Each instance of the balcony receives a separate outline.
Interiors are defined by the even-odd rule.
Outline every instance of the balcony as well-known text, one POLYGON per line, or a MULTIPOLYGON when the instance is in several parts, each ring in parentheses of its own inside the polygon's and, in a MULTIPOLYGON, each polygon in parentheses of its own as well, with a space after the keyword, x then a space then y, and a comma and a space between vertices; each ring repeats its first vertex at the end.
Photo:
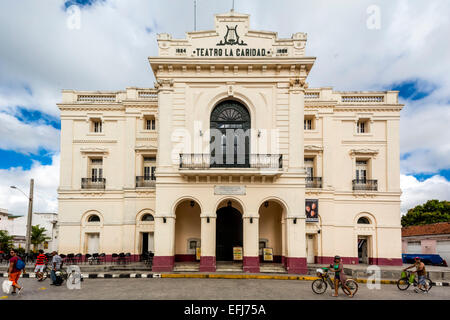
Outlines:
POLYGON ((353 190, 356 191, 377 191, 378 189, 377 180, 373 180, 363 179, 362 180, 354 179, 353 181, 352 179, 353 190))
POLYGON ((179 165, 180 171, 184 174, 206 175, 225 172, 230 173, 234 173, 237 175, 254 175, 259 173, 266 175, 276 175, 282 173, 282 155, 278 154, 254 154, 244 155, 241 157, 235 156, 230 159, 226 159, 226 155, 218 161, 213 162, 210 154, 180 154, 180 161, 179 165))
POLYGON ((105 189, 106 181, 106 179, 104 178, 82 178, 81 181, 81 188, 84 189, 105 189))
POLYGON ((155 176, 136 176, 136 188, 155 188, 156 178, 155 176))
POLYGON ((309 176, 305 178, 306 186, 306 188, 322 188, 322 177, 309 177, 309 176))

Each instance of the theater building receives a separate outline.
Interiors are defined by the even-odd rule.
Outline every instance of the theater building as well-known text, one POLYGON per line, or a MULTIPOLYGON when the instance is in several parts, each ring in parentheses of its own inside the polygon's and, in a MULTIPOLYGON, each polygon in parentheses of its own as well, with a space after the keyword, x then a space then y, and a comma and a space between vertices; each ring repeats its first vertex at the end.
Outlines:
POLYGON ((233 261, 245 271, 260 272, 268 261, 283 267, 288 273, 305 273, 309 264, 331 262, 334 255, 342 255, 345 264, 400 265, 401 261, 399 118, 401 109, 396 91, 364 92, 336 91, 328 87, 309 89, 307 79, 316 59, 304 54, 308 35, 296 32, 290 39, 279 39, 276 32, 250 30, 249 15, 232 12, 216 15, 214 30, 189 32, 184 39, 174 39, 168 34, 158 34, 159 55, 148 60, 156 81, 153 88, 131 88, 116 92, 63 90, 61 109, 61 173, 59 190, 59 249, 61 253, 129 253, 137 255, 147 251, 154 251, 153 271, 171 271, 177 263, 191 261, 196 270, 213 272, 222 261, 233 261))

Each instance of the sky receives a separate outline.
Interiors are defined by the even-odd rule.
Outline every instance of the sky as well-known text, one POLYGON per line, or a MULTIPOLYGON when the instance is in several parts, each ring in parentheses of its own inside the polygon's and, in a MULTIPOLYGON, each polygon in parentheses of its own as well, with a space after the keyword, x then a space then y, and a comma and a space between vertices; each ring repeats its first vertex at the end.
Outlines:
MULTIPOLYGON (((61 99, 61 89, 87 90, 122 90, 130 86, 152 87, 155 80, 146 58, 157 55, 156 34, 169 32, 176 38, 182 38, 194 28, 193 0, 57 0, 47 1, 25 0, 1 0, 0 8, 0 207, 19 215, 27 213, 27 198, 18 191, 10 188, 13 184, 28 194, 30 177, 35 179, 35 212, 57 212, 57 191, 59 175, 60 124, 57 104, 61 99)), ((450 200, 450 41, 450 0, 423 1, 417 0, 356 1, 250 0, 235 0, 235 11, 251 15, 251 29, 277 31, 280 37, 290 38, 294 32, 305 32, 309 35, 305 55, 318 57, 308 79, 310 87, 330 86, 337 90, 399 90, 400 102, 406 105, 401 112, 400 136, 401 162, 402 212, 429 199, 450 200)), ((211 30, 214 25, 213 14, 229 12, 233 0, 197 0, 197 30, 211 30)))

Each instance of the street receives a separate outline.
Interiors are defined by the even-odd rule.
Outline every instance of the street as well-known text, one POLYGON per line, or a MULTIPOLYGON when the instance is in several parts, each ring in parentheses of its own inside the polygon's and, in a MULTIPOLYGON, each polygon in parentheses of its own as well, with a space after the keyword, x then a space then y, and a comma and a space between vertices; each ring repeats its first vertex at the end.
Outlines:
POLYGON ((367 284, 359 283, 359 290, 354 298, 348 298, 340 290, 338 298, 332 297, 332 292, 330 288, 322 295, 315 295, 311 289, 311 281, 283 280, 237 279, 170 279, 166 278, 134 279, 85 279, 81 284, 81 289, 68 289, 65 284, 59 287, 51 286, 49 280, 38 282, 34 278, 26 279, 21 278, 19 283, 24 285, 24 291, 19 295, 14 296, 1 294, 1 299, 8 300, 91 300, 101 299, 126 300, 241 300, 313 300, 321 299, 328 300, 368 299, 373 300, 394 300, 429 299, 450 300, 450 287, 433 287, 429 294, 415 293, 412 286, 406 291, 399 291, 396 285, 381 285, 381 289, 368 289, 367 284))

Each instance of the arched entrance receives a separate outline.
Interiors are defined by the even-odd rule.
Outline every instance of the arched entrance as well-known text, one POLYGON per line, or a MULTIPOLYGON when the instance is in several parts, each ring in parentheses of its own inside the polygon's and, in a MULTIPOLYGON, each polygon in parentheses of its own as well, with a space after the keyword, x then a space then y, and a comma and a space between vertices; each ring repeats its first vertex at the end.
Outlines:
POLYGON ((227 100, 218 104, 211 113, 210 122, 210 133, 211 167, 250 167, 250 162, 249 154, 250 152, 250 115, 246 107, 240 102, 233 100, 227 100))
POLYGON ((239 210, 232 206, 232 201, 228 201, 226 205, 218 209, 216 223, 216 261, 233 261, 233 247, 243 247, 243 226, 242 215, 239 210))
POLYGON ((201 246, 201 217, 200 219, 201 210, 200 205, 195 201, 191 199, 187 199, 177 204, 175 211, 176 218, 175 227, 175 262, 196 262, 196 249, 201 246))

